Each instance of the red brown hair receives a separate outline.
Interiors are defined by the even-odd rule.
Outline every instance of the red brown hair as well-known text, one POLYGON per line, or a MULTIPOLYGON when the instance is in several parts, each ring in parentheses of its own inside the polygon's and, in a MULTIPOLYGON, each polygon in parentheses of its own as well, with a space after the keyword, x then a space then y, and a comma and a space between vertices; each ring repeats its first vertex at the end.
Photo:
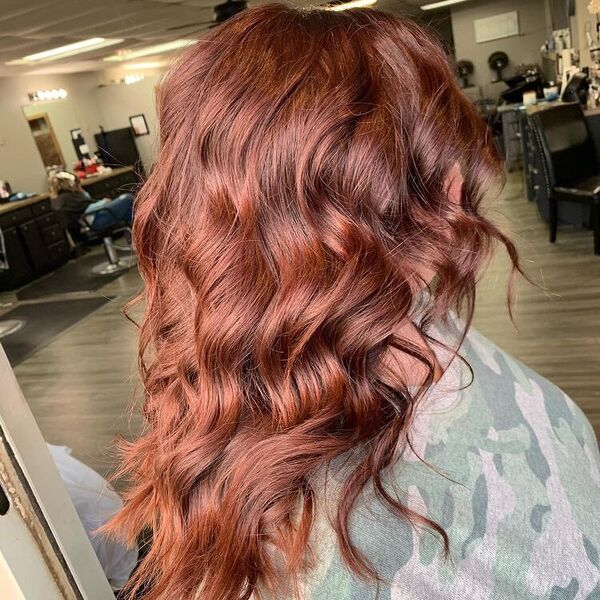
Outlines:
POLYGON ((406 508, 383 484, 386 469, 395 463, 417 399, 433 381, 434 365, 422 349, 395 333, 412 318, 424 267, 436 275, 420 327, 426 337, 428 325, 461 306, 468 324, 472 314, 477 273, 498 239, 516 260, 513 245, 477 211, 485 187, 501 170, 487 127, 458 88, 442 47, 414 22, 371 10, 334 12, 270 5, 243 12, 189 49, 169 73, 159 90, 160 153, 136 203, 134 238, 145 288, 146 311, 140 331, 140 366, 147 431, 124 450, 124 470, 133 478, 124 507, 111 526, 132 539, 146 526, 153 528, 154 542, 131 585, 146 581, 149 600, 191 598, 200 588, 202 600, 239 600, 264 590, 280 598, 286 581, 295 582, 308 564, 311 523, 320 495, 312 477, 335 458, 353 450, 354 467, 345 481, 334 524, 343 558, 359 576, 376 577, 376 569, 356 550, 348 533, 348 516, 366 484, 372 485, 381 500, 398 515, 430 526, 446 539, 442 528, 406 508), (382 357, 392 348, 423 363, 429 376, 417 395, 382 357), (448 181, 458 165, 464 180, 460 202, 448 196, 448 181))

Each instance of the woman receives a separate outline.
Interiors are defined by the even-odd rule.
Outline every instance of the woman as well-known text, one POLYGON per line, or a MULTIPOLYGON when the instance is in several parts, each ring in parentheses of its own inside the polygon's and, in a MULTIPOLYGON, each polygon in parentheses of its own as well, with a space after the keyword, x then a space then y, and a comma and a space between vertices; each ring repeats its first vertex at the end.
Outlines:
POLYGON ((130 193, 123 193, 113 199, 109 198, 94 200, 88 192, 84 190, 77 176, 67 171, 60 171, 51 175, 50 188, 55 195, 58 209, 65 215, 67 227, 76 233, 80 230, 82 216, 93 230, 99 230, 121 222, 131 225, 132 221, 132 212, 134 196, 130 193))
POLYGON ((255 598, 331 600, 389 598, 594 598, 599 594, 599 459, 593 432, 583 415, 562 392, 469 329, 476 279, 496 240, 506 247, 517 269, 514 245, 477 211, 482 197, 502 168, 485 126, 460 92, 441 47, 413 22, 374 11, 302 11, 272 4, 243 12, 189 49, 164 81, 159 91, 160 154, 136 206, 135 243, 145 287, 146 314, 140 330, 141 374, 145 396, 146 433, 125 449, 124 470, 133 478, 124 509, 111 526, 132 540, 145 525, 153 528, 154 542, 132 585, 147 584, 145 598, 223 600, 255 598))

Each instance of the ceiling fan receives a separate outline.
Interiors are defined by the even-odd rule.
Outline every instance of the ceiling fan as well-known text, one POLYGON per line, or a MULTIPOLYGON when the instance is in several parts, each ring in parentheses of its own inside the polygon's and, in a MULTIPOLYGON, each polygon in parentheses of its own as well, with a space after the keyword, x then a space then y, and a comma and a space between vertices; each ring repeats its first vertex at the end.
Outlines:
MULTIPOLYGON (((171 27, 166 30, 170 31, 174 31, 193 28, 201 28, 208 26, 207 28, 212 28, 224 22, 247 8, 248 4, 248 0, 226 0, 213 8, 214 19, 210 21, 190 23, 171 27)), ((333 10, 343 10, 346 8, 371 6, 378 0, 330 0, 321 6, 333 10)), ((196 29, 197 32, 202 29, 196 29)))
POLYGON ((195 27, 209 26, 209 28, 217 26, 240 12, 246 9, 248 4, 247 0, 227 0, 224 2, 213 7, 214 14, 214 18, 210 21, 190 23, 182 25, 171 27, 166 30, 173 31, 195 27))

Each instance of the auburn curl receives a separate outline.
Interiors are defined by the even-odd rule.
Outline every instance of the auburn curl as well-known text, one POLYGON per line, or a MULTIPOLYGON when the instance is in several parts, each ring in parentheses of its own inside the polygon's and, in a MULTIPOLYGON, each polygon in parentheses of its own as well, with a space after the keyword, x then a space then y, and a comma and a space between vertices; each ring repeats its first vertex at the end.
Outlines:
POLYGON ((333 523, 344 560, 358 576, 377 578, 376 568, 354 546, 347 527, 350 512, 367 484, 396 515, 436 530, 447 546, 446 534, 438 525, 408 509, 385 485, 386 470, 398 460, 417 401, 434 380, 434 363, 430 355, 397 333, 414 315, 416 303, 424 304, 417 326, 427 340, 430 325, 460 308, 467 327, 472 317, 476 277, 496 240, 505 245, 516 264, 516 252, 509 240, 478 212, 483 193, 500 172, 500 161, 484 123, 459 89, 442 46, 423 29, 407 19, 366 9, 337 12, 295 9, 273 4, 244 11, 192 46, 171 69, 158 90, 160 145, 157 161, 135 205, 134 241, 144 284, 145 315, 140 327, 139 358, 147 428, 135 442, 123 445, 123 471, 132 479, 122 512, 112 521, 111 530, 133 540, 145 526, 153 530, 153 544, 130 584, 131 594, 144 583, 148 600, 192 599, 200 589, 202 600, 234 600, 293 592, 301 574, 310 567, 312 521, 321 497, 313 478, 339 456, 352 455, 352 467, 345 480, 333 523), (423 385, 416 389, 385 359, 390 351, 417 359, 427 370, 423 385), (449 197, 448 181, 459 169, 463 180, 461 201, 449 197), (424 297, 424 269, 433 274, 435 283, 424 297))

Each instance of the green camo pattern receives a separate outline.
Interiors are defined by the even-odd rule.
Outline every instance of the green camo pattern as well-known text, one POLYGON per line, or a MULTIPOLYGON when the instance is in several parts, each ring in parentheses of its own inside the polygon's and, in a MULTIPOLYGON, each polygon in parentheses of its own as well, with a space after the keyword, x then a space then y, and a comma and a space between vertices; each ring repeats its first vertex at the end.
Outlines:
MULTIPOLYGON (((409 506, 443 526, 450 539, 450 559, 444 560, 439 537, 394 517, 367 492, 351 518, 351 534, 356 545, 379 572, 384 582, 379 586, 357 579, 344 565, 325 511, 319 513, 313 532, 313 548, 317 558, 314 569, 307 575, 302 595, 308 600, 417 600, 445 599, 600 600, 600 461, 597 442, 590 424, 575 404, 559 389, 499 349, 475 331, 469 332, 460 352, 474 370, 473 384, 460 391, 470 379, 467 369, 456 359, 420 407, 410 434, 417 456, 407 449, 395 468, 394 479, 409 506), (423 463, 417 455, 434 467, 437 472, 423 463)), ((327 496, 335 486, 335 476, 327 482, 327 496)))

